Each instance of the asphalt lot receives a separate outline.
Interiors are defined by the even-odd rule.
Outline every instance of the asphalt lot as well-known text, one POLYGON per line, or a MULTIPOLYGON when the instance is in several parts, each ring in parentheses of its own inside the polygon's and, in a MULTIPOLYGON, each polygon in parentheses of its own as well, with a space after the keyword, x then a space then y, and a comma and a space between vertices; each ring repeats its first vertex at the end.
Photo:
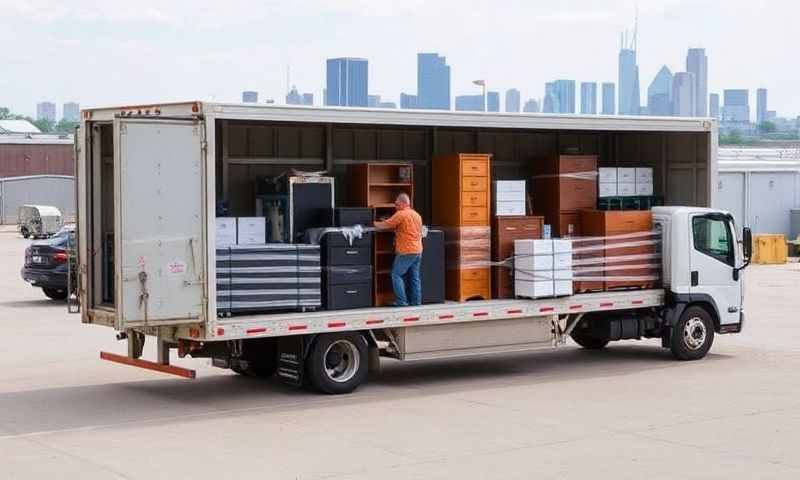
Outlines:
MULTIPOLYGON (((111 329, 82 325, 78 315, 67 315, 64 304, 54 302, 20 280, 19 271, 27 241, 0 226, 0 326, 4 334, 0 355, 0 478, 93 479, 219 478, 448 479, 455 478, 524 479, 568 478, 665 479, 800 478, 800 335, 794 325, 800 320, 800 264, 751 268, 746 275, 747 325, 743 334, 719 336, 708 358, 698 362, 677 362, 654 341, 621 343, 596 353, 571 346, 552 352, 406 364, 387 362, 381 374, 350 396, 320 396, 272 382, 246 378, 211 367, 204 359, 177 362, 198 369, 198 379, 190 381, 100 361, 99 350, 125 352, 111 329)), ((145 354, 154 359, 152 344, 145 354)))

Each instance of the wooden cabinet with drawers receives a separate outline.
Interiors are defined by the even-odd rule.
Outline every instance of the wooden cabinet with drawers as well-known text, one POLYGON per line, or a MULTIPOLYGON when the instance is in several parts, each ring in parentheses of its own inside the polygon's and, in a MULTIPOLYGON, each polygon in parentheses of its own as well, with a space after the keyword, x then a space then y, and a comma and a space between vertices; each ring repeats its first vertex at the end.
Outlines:
POLYGON ((659 283, 660 273, 660 259, 653 256, 658 250, 653 242, 657 238, 648 233, 653 231, 652 215, 651 211, 613 211, 585 210, 581 213, 581 230, 584 236, 593 237, 603 237, 604 253, 603 265, 606 270, 600 274, 604 277, 604 290, 642 288, 652 288, 659 283), (626 280, 615 280, 614 277, 630 277, 626 280), (642 279, 629 279, 636 276, 642 279), (640 243, 637 245, 629 245, 632 243, 640 243))
POLYGON ((540 216, 506 216, 502 217, 493 217, 492 222, 492 262, 506 262, 505 266, 492 266, 492 298, 514 298, 513 262, 514 246, 514 241, 520 239, 538 239, 542 238, 544 218, 540 216))
POLYGON ((491 293, 490 269, 486 265, 490 259, 490 236, 489 231, 491 196, 490 181, 490 155, 486 154, 460 154, 435 156, 432 161, 432 224, 445 229, 447 246, 447 299, 458 301, 480 298, 489 300, 491 293))
POLYGON ((583 234, 580 230, 579 209, 595 209, 597 200, 597 157, 593 155, 559 155, 536 159, 534 163, 534 174, 532 184, 534 213, 545 216, 545 223, 550 224, 554 236, 577 236, 583 234))

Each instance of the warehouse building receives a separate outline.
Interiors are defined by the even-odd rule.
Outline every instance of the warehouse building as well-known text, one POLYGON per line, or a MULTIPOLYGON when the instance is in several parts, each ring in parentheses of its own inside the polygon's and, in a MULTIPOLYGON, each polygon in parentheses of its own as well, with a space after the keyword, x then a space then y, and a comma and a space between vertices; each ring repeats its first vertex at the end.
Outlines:
POLYGON ((74 141, 72 135, 43 134, 27 121, 21 120, 0 121, 0 224, 14 224, 17 220, 17 210, 20 205, 27 204, 53 205, 60 209, 67 219, 74 217, 74 176, 73 155, 74 141))

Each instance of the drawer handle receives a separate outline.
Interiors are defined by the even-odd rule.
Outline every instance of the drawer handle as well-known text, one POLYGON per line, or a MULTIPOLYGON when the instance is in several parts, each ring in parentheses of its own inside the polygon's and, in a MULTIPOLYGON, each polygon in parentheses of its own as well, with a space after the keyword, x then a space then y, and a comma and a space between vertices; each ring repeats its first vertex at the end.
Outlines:
POLYGON ((358 250, 346 250, 346 255, 357 255, 359 253, 358 250))
POLYGON ((506 230, 509 231, 513 231, 517 230, 517 227, 506 227, 506 230))
POLYGON ((345 293, 348 294, 357 294, 358 292, 358 290, 346 290, 345 293))

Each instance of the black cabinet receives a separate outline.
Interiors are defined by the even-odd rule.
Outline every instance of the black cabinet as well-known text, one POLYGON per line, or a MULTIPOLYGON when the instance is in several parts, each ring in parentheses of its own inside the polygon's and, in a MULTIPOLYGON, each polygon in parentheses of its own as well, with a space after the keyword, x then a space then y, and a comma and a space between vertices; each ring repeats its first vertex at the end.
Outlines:
POLYGON ((444 232, 440 230, 429 230, 427 236, 423 238, 423 251, 420 272, 422 287, 422 304, 444 303, 445 299, 445 245, 444 232))
POLYGON ((335 310, 372 307, 372 294, 373 274, 372 270, 373 240, 371 233, 366 233, 360 238, 348 238, 340 232, 328 232, 322 236, 320 244, 322 253, 323 275, 323 295, 322 302, 325 309, 335 310))

